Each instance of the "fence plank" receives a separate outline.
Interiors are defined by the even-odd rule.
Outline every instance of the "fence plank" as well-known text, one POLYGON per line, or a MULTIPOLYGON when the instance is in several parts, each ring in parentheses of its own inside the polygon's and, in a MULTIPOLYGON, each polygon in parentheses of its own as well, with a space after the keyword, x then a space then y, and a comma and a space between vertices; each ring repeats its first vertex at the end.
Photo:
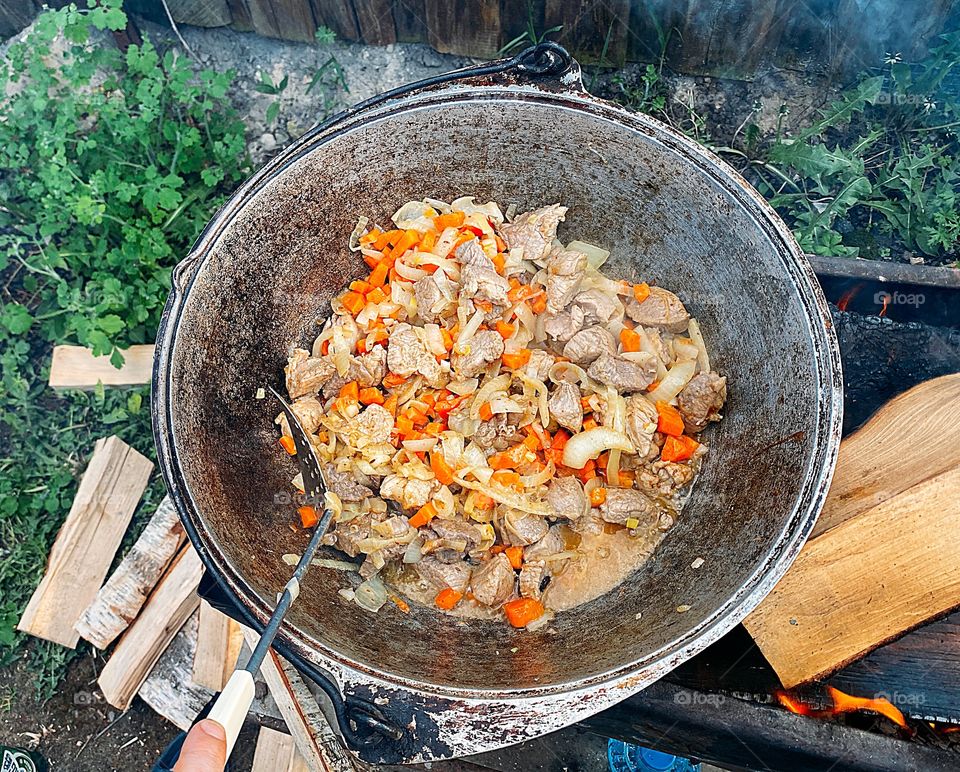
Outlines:
POLYGON ((393 14, 398 42, 424 43, 428 41, 428 30, 426 16, 425 0, 395 0, 393 7, 393 14))
POLYGON ((244 32, 254 31, 254 28, 247 0, 226 0, 230 10, 232 19, 231 28, 237 31, 244 32))
POLYGON ((220 27, 229 25, 232 21, 232 13, 226 0, 167 0, 171 15, 176 22, 201 27, 220 27))
POLYGON ((393 16, 391 0, 353 0, 359 31, 364 42, 371 45, 387 45, 396 42, 397 38, 393 16))
POLYGON ((308 0, 247 0, 252 24, 255 31, 264 36, 302 42, 313 42, 316 30, 316 23, 308 0))
POLYGON ((311 5, 316 23, 328 27, 341 39, 353 41, 358 41, 360 38, 357 26, 356 18, 351 0, 311 0, 311 5))
POLYGON ((0 39, 15 35, 32 22, 36 15, 38 9, 33 0, 0 0, 0 39))
POLYGON ((563 29, 558 32, 555 39, 564 45, 583 63, 592 63, 610 66, 622 66, 626 60, 627 44, 627 31, 630 19, 630 0, 610 0, 581 3, 574 0, 546 0, 545 8, 544 29, 562 25, 563 29))
POLYGON ((499 0, 426 0, 425 5, 430 45, 440 52, 487 58, 495 56, 503 42, 500 37, 501 18, 499 0))

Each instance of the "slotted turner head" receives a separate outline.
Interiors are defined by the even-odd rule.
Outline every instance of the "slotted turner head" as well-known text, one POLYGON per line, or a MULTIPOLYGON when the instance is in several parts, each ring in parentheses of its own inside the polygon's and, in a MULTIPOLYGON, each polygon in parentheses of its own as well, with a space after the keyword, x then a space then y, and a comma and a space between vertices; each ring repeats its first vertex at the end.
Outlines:
POLYGON ((308 500, 314 507, 324 508, 324 494, 328 488, 318 458, 305 430, 289 404, 277 391, 270 387, 270 391, 280 403, 283 412, 287 419, 296 450, 296 458, 303 481, 304 490, 308 500))

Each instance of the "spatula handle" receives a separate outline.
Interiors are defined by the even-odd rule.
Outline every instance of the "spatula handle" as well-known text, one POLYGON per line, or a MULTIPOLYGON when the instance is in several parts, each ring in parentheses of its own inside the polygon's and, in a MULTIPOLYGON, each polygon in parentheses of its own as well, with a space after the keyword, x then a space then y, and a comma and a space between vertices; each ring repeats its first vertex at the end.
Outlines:
POLYGON ((215 720, 224 727, 227 741, 227 758, 231 754, 244 720, 247 715, 255 695, 255 685, 253 675, 245 670, 236 670, 231 677, 214 704, 207 718, 215 720))

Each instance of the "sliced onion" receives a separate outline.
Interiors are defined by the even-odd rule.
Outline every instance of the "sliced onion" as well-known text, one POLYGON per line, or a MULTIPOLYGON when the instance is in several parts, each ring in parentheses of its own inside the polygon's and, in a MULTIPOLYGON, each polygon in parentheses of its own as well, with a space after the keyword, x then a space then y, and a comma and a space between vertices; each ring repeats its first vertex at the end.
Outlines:
POLYGON ((538 617, 527 624, 525 628, 527 631, 534 632, 543 628, 552 622, 556 614, 551 610, 547 609, 538 617))
POLYGON ((459 396, 463 396, 471 394, 477 390, 479 383, 479 378, 471 378, 459 381, 451 381, 446 385, 446 389, 459 396))
POLYGON ((426 345, 429 351, 435 355, 442 356, 446 356, 446 349, 441 331, 439 325, 428 323, 423 326, 424 336, 426 345))
POLYGON ((710 363, 709 356, 697 319, 691 318, 688 323, 688 333, 693 343, 697 346, 698 352, 697 361, 700 372, 710 372, 710 363))
POLYGON ((690 360, 699 361, 700 354, 698 346, 691 339, 678 337, 673 339, 673 348, 676 360, 690 360))
POLYGON ((401 443, 405 449, 412 452, 427 452, 433 449, 437 442, 437 437, 430 437, 413 440, 405 440, 401 443))
POLYGON ((499 397, 493 399, 489 402, 491 413, 495 414, 524 413, 524 408, 513 399, 506 397, 499 397))
POLYGON ((616 448, 630 452, 635 452, 632 444, 626 434, 604 426, 600 426, 574 435, 569 439, 564 447, 562 460, 565 466, 576 469, 582 469, 588 460, 597 458, 602 451, 616 448))
POLYGON ((653 402, 661 400, 669 402, 677 396, 692 378, 696 370, 697 365, 696 361, 685 361, 677 363, 669 369, 666 375, 660 382, 656 389, 646 396, 653 402))
POLYGON ((445 229, 438 238, 432 250, 432 254, 440 258, 446 258, 451 252, 459 234, 457 228, 450 227, 445 229))
POLYGON ((441 434, 442 447, 444 459, 448 465, 454 467, 460 464, 464 449, 464 437, 455 431, 446 431, 441 434))
POLYGON ((422 201, 409 201, 405 203, 392 215, 391 220, 396 224, 398 228, 405 229, 414 228, 417 223, 425 218, 425 212, 429 205, 422 201))
POLYGON ((607 483, 612 486, 620 486, 619 477, 621 454, 621 450, 616 448, 609 451, 606 472, 607 483))
POLYGON ((552 460, 548 460, 544 468, 535 474, 521 477, 521 484, 526 488, 531 488, 538 487, 554 476, 556 469, 552 460))
POLYGON ((489 380, 479 388, 475 395, 471 404, 470 417, 475 419, 479 418, 481 407, 488 402, 495 392, 505 390, 509 387, 511 380, 511 375, 506 373, 489 380))
POLYGON ((281 556, 282 561, 289 566, 293 566, 297 565, 299 561, 301 556, 294 554, 288 553, 281 556))
POLYGON ((481 492, 498 502, 519 510, 544 517, 556 515, 553 509, 544 503, 531 501, 527 497, 497 485, 493 485, 469 481, 456 474, 453 479, 464 488, 481 492))
POLYGON ((342 597, 348 601, 353 602, 355 599, 355 591, 351 588, 342 588, 338 590, 338 594, 342 597))
POLYGON ((420 539, 416 539, 407 546, 402 559, 403 564, 415 564, 420 562, 422 558, 422 545, 420 539))
POLYGON ((464 196, 454 200, 450 205, 453 211, 462 211, 468 215, 476 213, 483 215, 502 222, 504 217, 497 203, 492 201, 485 204, 477 204, 472 196, 464 196))
POLYGON ((362 608, 375 613, 378 612, 387 601, 387 590, 385 586, 378 576, 373 576, 360 584, 354 591, 354 601, 362 608))
POLYGON ((567 245, 566 249, 580 252, 586 255, 588 263, 592 268, 597 269, 601 267, 609 258, 610 252, 594 245, 585 242, 574 240, 567 245))
POLYGON ((360 237, 364 232, 369 221, 367 217, 361 216, 358 220, 357 224, 350 235, 348 244, 350 251, 359 251, 361 248, 359 242, 360 237))
POLYGON ((394 269, 399 276, 410 281, 416 281, 428 275, 426 271, 406 264, 402 259, 398 259, 394 264, 394 269))
POLYGON ((463 328, 460 333, 454 345, 454 350, 459 353, 464 353, 464 349, 475 334, 484 320, 484 312, 478 308, 463 328))

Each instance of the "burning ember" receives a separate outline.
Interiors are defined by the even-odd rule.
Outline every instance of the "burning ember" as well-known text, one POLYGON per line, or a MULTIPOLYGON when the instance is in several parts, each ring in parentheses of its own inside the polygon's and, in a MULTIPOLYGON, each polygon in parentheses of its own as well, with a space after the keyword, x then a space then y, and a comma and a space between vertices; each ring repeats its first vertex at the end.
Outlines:
POLYGON ((860 283, 852 287, 844 292, 837 303, 837 306, 840 311, 845 312, 850 303, 860 290, 864 284, 860 283))
POLYGON ((879 317, 883 317, 886 315, 888 307, 891 301, 891 295, 888 293, 882 293, 882 308, 879 314, 879 317))
POLYGON ((862 710, 869 710, 884 716, 903 728, 908 730, 908 726, 902 712, 886 699, 882 698, 865 698, 852 696, 832 687, 828 686, 827 691, 832 701, 832 707, 821 710, 811 707, 794 696, 782 691, 776 693, 779 703, 792 712, 801 715, 819 718, 831 717, 844 713, 862 710))

